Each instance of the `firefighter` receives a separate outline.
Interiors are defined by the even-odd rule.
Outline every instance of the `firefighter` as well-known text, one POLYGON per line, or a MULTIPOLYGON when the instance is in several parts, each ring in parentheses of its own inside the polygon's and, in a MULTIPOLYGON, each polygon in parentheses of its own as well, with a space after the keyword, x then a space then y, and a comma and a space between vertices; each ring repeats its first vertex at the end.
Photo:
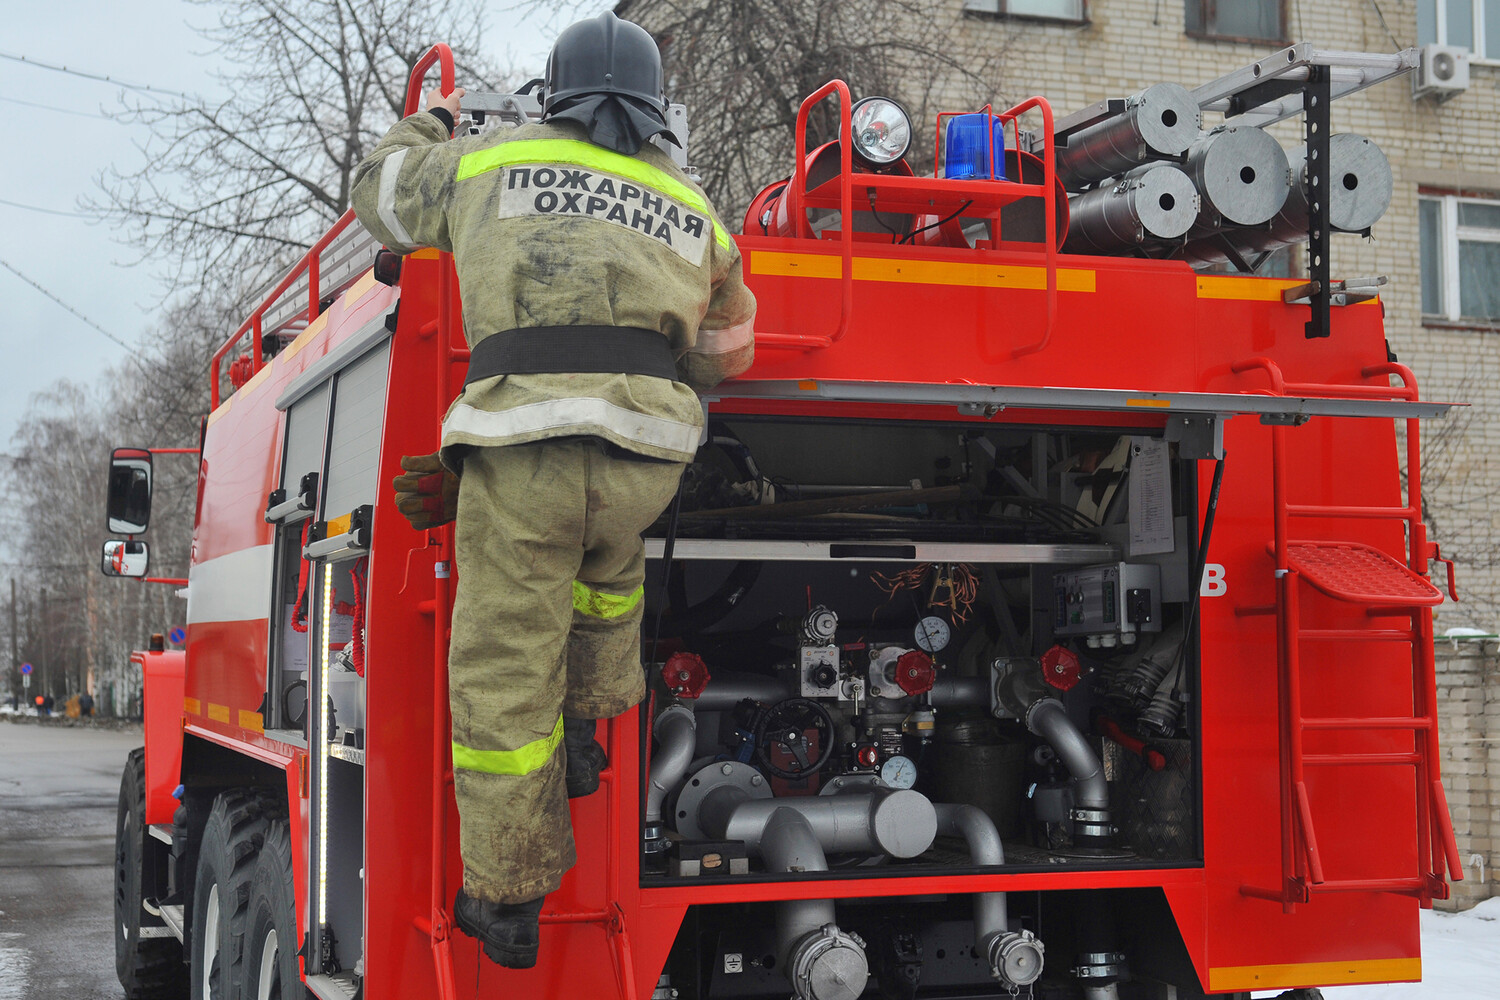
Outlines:
POLYGON ((567 799, 595 791, 606 754, 594 739, 596 721, 633 708, 645 694, 639 651, 645 557, 640 534, 669 504, 701 438, 705 415, 696 394, 746 369, 752 360, 755 300, 743 283, 739 251, 700 188, 648 139, 668 137, 659 49, 646 31, 607 12, 563 30, 548 59, 541 122, 449 141, 463 91, 428 95, 428 110, 398 121, 358 170, 352 200, 360 221, 396 253, 429 246, 453 252, 471 358, 465 387, 444 416, 439 455, 403 458, 397 505, 419 529, 455 520, 458 581, 450 647, 452 738, 465 881, 455 903, 455 921, 499 964, 523 969, 536 963, 540 906, 575 860, 567 799))

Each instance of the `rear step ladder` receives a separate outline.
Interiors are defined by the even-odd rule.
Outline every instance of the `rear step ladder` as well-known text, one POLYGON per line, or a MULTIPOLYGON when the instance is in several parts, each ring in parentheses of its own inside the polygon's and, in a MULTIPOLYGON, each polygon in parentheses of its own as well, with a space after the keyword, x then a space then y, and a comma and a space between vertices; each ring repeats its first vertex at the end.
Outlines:
MULTIPOLYGON (((1277 582, 1276 607, 1237 609, 1238 614, 1277 614, 1280 724, 1280 775, 1283 878, 1280 888, 1241 886, 1242 894, 1281 902, 1287 913, 1319 892, 1384 891, 1416 896, 1425 908, 1449 894, 1444 872, 1457 881, 1463 875, 1440 773, 1432 610, 1444 597, 1426 577, 1429 559, 1447 563, 1449 592, 1456 599, 1452 565, 1427 538, 1420 514, 1420 433, 1417 419, 1407 419, 1407 501, 1404 507, 1381 507, 1295 504, 1288 501, 1284 424, 1272 427, 1274 542, 1268 549, 1274 558, 1277 582), (1305 768, 1352 765, 1412 766, 1416 768, 1418 843, 1417 872, 1385 878, 1330 880, 1326 878, 1305 781, 1305 768), (1410 646, 1413 688, 1411 716, 1310 718, 1302 715, 1300 645, 1305 640, 1393 642, 1410 646), (1408 564, 1363 543, 1291 539, 1288 526, 1292 517, 1404 520, 1409 548, 1408 564), (1304 627, 1300 619, 1300 581, 1331 598, 1365 607, 1368 616, 1408 615, 1408 629, 1324 629, 1304 627), (1383 731, 1412 731, 1413 750, 1399 753, 1304 753, 1303 738, 1308 731, 1383 731)), ((1364 368, 1362 378, 1397 375, 1405 383, 1399 387, 1285 383, 1278 365, 1262 357, 1235 366, 1235 372, 1265 370, 1276 394, 1418 399, 1417 382, 1408 367, 1392 363, 1364 368)))

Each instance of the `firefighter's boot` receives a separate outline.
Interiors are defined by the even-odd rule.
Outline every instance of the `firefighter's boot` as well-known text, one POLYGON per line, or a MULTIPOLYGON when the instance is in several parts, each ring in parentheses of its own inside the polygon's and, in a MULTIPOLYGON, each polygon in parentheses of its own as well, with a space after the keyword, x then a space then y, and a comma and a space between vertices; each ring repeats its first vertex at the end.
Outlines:
POLYGON ((608 762, 605 750, 594 738, 596 729, 596 719, 580 719, 563 716, 563 741, 566 748, 566 784, 568 799, 592 795, 599 787, 599 773, 608 762))
POLYGON ((454 917, 456 925, 466 934, 479 940, 487 957, 503 967, 515 969, 533 968, 536 963, 539 944, 539 915, 545 899, 513 904, 486 902, 473 898, 460 889, 455 900, 454 917))

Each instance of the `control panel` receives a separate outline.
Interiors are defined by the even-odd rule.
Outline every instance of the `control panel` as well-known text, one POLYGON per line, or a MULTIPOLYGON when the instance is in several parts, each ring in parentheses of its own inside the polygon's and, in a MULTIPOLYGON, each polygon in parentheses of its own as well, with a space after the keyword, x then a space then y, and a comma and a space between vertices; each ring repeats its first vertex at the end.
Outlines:
POLYGON ((1086 637, 1088 645, 1110 647, 1118 643, 1133 644, 1139 633, 1161 631, 1161 592, 1160 569, 1156 564, 1134 563, 1113 563, 1065 570, 1054 575, 1054 635, 1086 637))

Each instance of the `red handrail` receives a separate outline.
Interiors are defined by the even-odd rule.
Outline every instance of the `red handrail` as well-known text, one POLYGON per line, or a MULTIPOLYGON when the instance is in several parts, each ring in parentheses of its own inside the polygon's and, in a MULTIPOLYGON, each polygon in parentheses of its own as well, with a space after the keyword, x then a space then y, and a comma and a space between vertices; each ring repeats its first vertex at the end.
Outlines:
MULTIPOLYGON (((841 309, 839 323, 832 334, 809 334, 762 332, 756 334, 757 348, 811 350, 827 348, 846 335, 853 308, 853 249, 854 245, 851 99, 847 83, 836 78, 807 97, 800 105, 795 128, 795 166, 785 197, 787 212, 798 238, 808 239, 813 235, 806 219, 804 200, 807 195, 807 123, 811 109, 834 93, 841 99, 839 179, 841 309)), ((1055 152, 1052 140, 1053 116, 1050 104, 1042 97, 1032 97, 997 116, 1011 122, 1019 140, 1018 117, 1033 108, 1042 113, 1046 138, 1043 151, 1043 180, 1040 185, 1003 181, 1011 190, 1029 195, 1033 191, 1044 199, 1047 313, 1047 324, 1040 342, 1013 350, 1011 357, 1018 357, 1044 349, 1049 344, 1056 318, 1057 286, 1056 204, 1054 198, 1056 183, 1055 152)), ((880 177, 882 187, 893 186, 894 178, 880 177)))
MULTIPOLYGON (((1036 95, 1002 113, 1000 117, 1016 122, 1020 115, 1029 110, 1039 110, 1043 119, 1043 158, 1044 245, 1046 249, 1047 323, 1043 336, 1037 343, 1016 348, 1010 353, 1013 359, 1043 350, 1048 346, 1055 326, 1057 303, 1057 256, 1055 188, 1056 184, 1054 118, 1050 104, 1045 98, 1036 95)), ((1021 171, 1019 129, 1017 124, 1018 175, 1021 171)))
MULTIPOLYGON (((450 903, 447 888, 448 804, 452 779, 448 670, 448 652, 452 603, 451 575, 454 558, 453 526, 447 525, 428 532, 429 545, 437 545, 433 599, 433 643, 434 673, 432 716, 432 777, 431 796, 430 919, 425 927, 430 939, 439 1000, 455 1000, 456 986, 452 952, 450 903)), ((454 294, 451 254, 439 254, 438 315, 435 330, 440 368, 436 415, 439 426, 452 396, 452 367, 458 351, 453 346, 456 324, 452 301, 454 294)), ((451 93, 455 85, 455 67, 450 47, 441 43, 433 45, 414 65, 408 81, 405 115, 417 113, 423 78, 435 63, 439 65, 442 93, 451 93)))
POLYGON ((417 112, 422 94, 421 85, 426 72, 436 63, 440 64, 441 91, 445 95, 451 93, 455 86, 455 66, 450 47, 442 43, 436 43, 414 65, 408 81, 408 88, 403 115, 408 116, 417 112))
POLYGON ((262 333, 262 320, 265 313, 304 271, 309 275, 309 302, 307 322, 312 323, 319 315, 319 262, 321 253, 355 218, 351 208, 345 212, 322 237, 304 255, 229 339, 213 355, 210 368, 211 409, 216 409, 221 401, 220 380, 222 360, 249 331, 255 335, 248 354, 252 364, 252 375, 259 372, 264 365, 260 344, 262 333))
POLYGON ((799 108, 795 129, 795 165, 793 178, 787 192, 787 210, 799 238, 807 238, 811 235, 802 201, 807 183, 806 147, 806 127, 811 108, 831 94, 837 93, 841 102, 840 141, 840 181, 842 306, 840 322, 832 335, 776 333, 756 333, 756 347, 788 347, 806 350, 825 348, 839 341, 846 332, 853 304, 853 286, 852 269, 853 245, 851 96, 848 86, 843 80, 835 79, 826 84, 804 100, 799 108))
MULTIPOLYGON (((253 341, 249 351, 253 375, 263 368, 263 352, 260 348, 263 316, 272 304, 305 272, 309 276, 307 323, 313 322, 319 314, 320 296, 320 254, 354 219, 353 209, 345 211, 327 232, 307 251, 238 329, 213 355, 210 370, 211 409, 216 409, 221 402, 221 368, 223 359, 244 337, 247 332, 253 333, 253 341)), ((420 103, 422 79, 435 62, 440 64, 441 87, 445 94, 454 89, 455 69, 450 47, 440 43, 431 47, 415 64, 410 75, 405 105, 406 116, 415 113, 420 103)))

